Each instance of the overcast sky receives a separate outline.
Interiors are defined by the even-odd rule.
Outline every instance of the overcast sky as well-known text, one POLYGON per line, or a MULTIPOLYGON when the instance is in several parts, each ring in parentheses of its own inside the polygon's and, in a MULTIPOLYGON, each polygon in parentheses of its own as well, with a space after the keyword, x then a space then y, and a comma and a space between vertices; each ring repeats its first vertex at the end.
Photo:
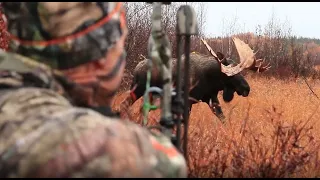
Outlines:
POLYGON ((320 38, 320 2, 210 2, 206 4, 207 6, 207 14, 205 30, 205 34, 211 36, 218 36, 223 34, 223 27, 227 27, 230 22, 235 22, 236 18, 237 29, 248 31, 255 32, 255 28, 259 23, 263 27, 267 24, 273 13, 280 23, 287 22, 292 29, 292 34, 299 36, 320 38))

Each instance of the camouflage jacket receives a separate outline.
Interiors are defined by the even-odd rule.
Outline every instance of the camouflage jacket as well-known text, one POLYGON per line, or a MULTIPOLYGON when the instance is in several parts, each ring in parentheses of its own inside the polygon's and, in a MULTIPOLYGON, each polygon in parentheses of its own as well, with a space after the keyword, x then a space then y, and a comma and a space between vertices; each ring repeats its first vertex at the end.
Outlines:
POLYGON ((153 133, 129 121, 104 116, 97 112, 86 108, 75 107, 63 96, 64 92, 62 87, 53 77, 51 72, 47 67, 33 66, 31 60, 27 64, 24 57, 12 53, 0 52, 0 177, 18 177, 22 178, 29 177, 86 177, 90 178, 97 177, 179 177, 187 177, 186 163, 183 157, 167 138, 161 134, 153 133))

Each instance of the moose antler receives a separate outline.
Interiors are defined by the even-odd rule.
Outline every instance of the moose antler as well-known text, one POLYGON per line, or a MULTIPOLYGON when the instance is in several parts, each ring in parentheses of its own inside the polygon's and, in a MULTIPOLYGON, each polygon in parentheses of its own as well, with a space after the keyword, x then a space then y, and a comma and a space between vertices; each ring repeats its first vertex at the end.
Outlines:
POLYGON ((270 61, 267 65, 263 66, 264 62, 264 60, 260 59, 256 60, 255 60, 251 67, 249 69, 251 70, 260 73, 258 72, 263 72, 269 70, 271 68, 270 63, 270 61))
POLYGON ((215 57, 216 61, 217 59, 219 63, 221 63, 220 60, 217 55, 208 44, 202 37, 201 40, 204 44, 208 50, 211 54, 211 55, 215 57))
POLYGON ((266 64, 268 65, 263 66, 264 62, 264 60, 260 59, 255 60, 255 57, 254 57, 257 52, 255 54, 253 51, 249 46, 249 45, 245 43, 238 38, 234 37, 233 40, 234 43, 240 58, 241 69, 243 70, 245 68, 258 72, 263 72, 271 68, 270 63, 266 64))
POLYGON ((226 65, 222 64, 222 60, 220 60, 216 54, 208 44, 202 37, 201 40, 204 44, 208 50, 211 54, 218 62, 221 66, 221 71, 227 75, 228 76, 232 76, 236 74, 237 74, 242 71, 242 70, 239 65, 241 65, 241 62, 238 66, 232 67, 230 66, 232 65, 224 66, 226 65))
POLYGON ((242 70, 247 69, 253 70, 258 72, 262 72, 267 70, 272 66, 266 65, 268 66, 262 66, 263 62, 261 59, 255 60, 254 55, 255 57, 255 54, 248 44, 245 43, 239 39, 234 37, 233 40, 240 58, 240 62, 238 65, 234 66, 230 65, 226 66, 222 64, 222 60, 218 58, 216 54, 208 44, 202 37, 201 40, 204 44, 213 57, 214 56, 221 66, 221 72, 222 72, 228 76, 232 76, 237 74, 241 72, 242 70))

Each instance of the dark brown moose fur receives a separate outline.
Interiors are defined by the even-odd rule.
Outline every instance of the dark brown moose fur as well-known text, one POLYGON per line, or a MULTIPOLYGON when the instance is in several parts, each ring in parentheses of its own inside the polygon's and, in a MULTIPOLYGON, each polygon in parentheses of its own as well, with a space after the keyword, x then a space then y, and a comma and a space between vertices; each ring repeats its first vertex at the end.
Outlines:
MULTIPOLYGON (((250 89, 249 85, 245 79, 241 74, 237 74, 229 77, 221 72, 221 68, 218 62, 211 56, 207 56, 196 53, 190 53, 190 85, 194 87, 190 91, 190 96, 198 101, 209 103, 211 98, 213 104, 212 109, 215 114, 222 120, 224 116, 219 103, 217 96, 219 91, 223 90, 223 97, 224 101, 229 102, 233 99, 234 92, 245 97, 249 95, 250 89)), ((136 97, 134 101, 131 101, 130 105, 137 99, 141 97, 145 92, 147 72, 148 67, 147 65, 148 59, 145 59, 139 63, 134 70, 134 78, 132 83, 131 88, 136 97)), ((162 80, 157 69, 153 67, 150 85, 162 88, 162 80)), ((172 63, 173 63, 172 70, 173 80, 175 85, 176 68, 177 60, 173 58, 172 63)), ((234 63, 231 59, 226 60, 226 58, 222 63, 225 65, 233 64, 234 63)), ((182 72, 184 72, 183 68, 184 60, 184 56, 182 56, 182 72)), ((195 101, 190 101, 191 105, 197 102, 195 101)), ((218 53, 223 60, 222 54, 218 53)), ((181 78, 183 84, 185 79, 181 78)))

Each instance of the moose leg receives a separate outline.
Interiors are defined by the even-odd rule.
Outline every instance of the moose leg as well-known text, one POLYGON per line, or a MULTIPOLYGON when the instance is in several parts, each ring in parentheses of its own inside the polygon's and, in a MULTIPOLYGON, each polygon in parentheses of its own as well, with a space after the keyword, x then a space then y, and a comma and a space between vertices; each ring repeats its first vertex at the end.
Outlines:
POLYGON ((224 123, 225 117, 224 115, 218 99, 217 94, 213 95, 215 96, 211 96, 211 102, 212 100, 211 104, 209 101, 209 105, 212 111, 220 120, 220 121, 224 123))

